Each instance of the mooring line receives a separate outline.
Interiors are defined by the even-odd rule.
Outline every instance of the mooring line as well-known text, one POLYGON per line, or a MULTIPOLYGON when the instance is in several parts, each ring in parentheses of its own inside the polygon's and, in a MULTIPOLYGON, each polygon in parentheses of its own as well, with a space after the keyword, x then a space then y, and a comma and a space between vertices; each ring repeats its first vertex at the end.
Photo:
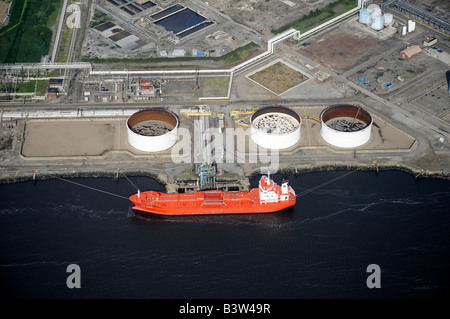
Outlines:
POLYGON ((124 199, 129 200, 129 198, 121 195, 116 194, 99 189, 89 186, 85 185, 72 181, 59 177, 55 176, 55 178, 56 178, 63 181, 77 185, 83 187, 93 190, 103 193, 107 194, 124 199))
POLYGON ((136 190, 137 191, 139 191, 139 188, 125 175, 122 171, 121 174, 123 174, 123 175, 128 181, 136 190))
POLYGON ((347 176, 358 170, 356 169, 354 170, 349 172, 341 176, 335 178, 331 180, 316 186, 309 189, 300 193, 296 194, 296 197, 301 196, 303 196, 309 193, 318 189, 331 183, 347 176))
MULTIPOLYGON (((129 200, 129 198, 121 195, 116 194, 96 188, 82 184, 56 176, 54 176, 55 178, 60 180, 66 182, 82 187, 113 196, 124 199, 129 200)), ((323 187, 329 184, 345 177, 357 171, 357 169, 354 170, 349 172, 341 176, 335 178, 331 180, 311 188, 300 193, 296 194, 296 197, 303 196, 307 194, 323 187)), ((139 191, 139 188, 133 183, 131 181, 126 175, 122 173, 129 182, 139 191)))

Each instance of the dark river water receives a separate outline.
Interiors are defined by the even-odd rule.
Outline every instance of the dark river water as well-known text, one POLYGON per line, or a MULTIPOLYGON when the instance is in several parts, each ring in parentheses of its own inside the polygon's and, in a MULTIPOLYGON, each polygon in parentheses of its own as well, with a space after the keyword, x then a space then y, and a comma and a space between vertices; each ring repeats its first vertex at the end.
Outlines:
MULTIPOLYGON (((302 298, 433 298, 450 296, 450 182, 437 179, 418 179, 399 171, 362 172, 358 171, 297 198, 294 208, 276 213, 257 215, 162 217, 143 218, 134 215, 128 200, 78 186, 59 179, 0 185, 0 275, 2 294, 10 298, 243 298, 261 299, 302 298), (66 269, 71 264, 78 264, 80 288, 68 289, 67 280, 72 273, 66 269), (368 288, 367 278, 374 275, 381 288, 368 288), (368 265, 379 266, 379 272, 367 271, 368 265)), ((344 175, 344 170, 301 174, 294 176, 273 175, 277 182, 288 176, 297 194, 344 175)), ((136 192, 127 179, 116 180, 109 178, 79 178, 71 181, 127 197, 136 192)), ((164 190, 163 186, 149 177, 129 177, 142 190, 164 190)), ((253 179, 252 186, 256 186, 257 179, 253 179)))

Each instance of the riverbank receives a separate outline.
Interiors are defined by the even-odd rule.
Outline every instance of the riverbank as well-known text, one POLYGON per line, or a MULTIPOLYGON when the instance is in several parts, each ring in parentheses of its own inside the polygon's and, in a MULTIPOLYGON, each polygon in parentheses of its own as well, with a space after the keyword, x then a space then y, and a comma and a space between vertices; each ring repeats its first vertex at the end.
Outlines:
MULTIPOLYGON (((70 171, 66 170, 42 171, 37 170, 34 172, 19 172, 7 171, 0 175, 0 183, 7 184, 33 181, 34 182, 43 181, 58 178, 68 179, 81 178, 109 178, 117 180, 129 177, 142 176, 153 178, 159 183, 163 185, 168 185, 168 177, 167 175, 144 169, 138 170, 127 170, 125 175, 125 173, 111 167, 106 167, 103 169, 98 170, 80 169, 70 171)), ((317 172, 340 171, 372 171, 378 175, 388 171, 400 171, 405 172, 413 176, 417 179, 426 179, 433 178, 446 180, 450 180, 450 175, 441 173, 437 171, 419 170, 408 166, 392 165, 372 165, 352 163, 353 164, 345 164, 341 163, 335 165, 323 163, 314 165, 303 166, 285 165, 273 174, 277 175, 288 176, 317 172)), ((262 173, 259 168, 253 167, 253 169, 244 176, 251 179, 256 177, 262 173)), ((216 181, 228 181, 229 177, 224 179, 219 175, 216 181)))

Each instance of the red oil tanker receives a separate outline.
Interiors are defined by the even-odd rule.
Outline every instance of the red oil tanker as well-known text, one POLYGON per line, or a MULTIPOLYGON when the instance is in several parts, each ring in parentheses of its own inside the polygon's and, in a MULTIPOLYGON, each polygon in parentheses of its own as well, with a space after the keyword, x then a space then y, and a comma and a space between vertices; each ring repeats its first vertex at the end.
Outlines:
POLYGON ((283 181, 281 186, 278 185, 268 176, 263 175, 260 180, 258 188, 254 188, 248 191, 241 191, 203 190, 192 193, 165 193, 153 191, 139 192, 131 196, 130 199, 134 205, 133 209, 143 212, 164 215, 199 215, 261 213, 267 213, 279 211, 296 204, 296 195, 294 190, 289 186, 287 181, 283 181))

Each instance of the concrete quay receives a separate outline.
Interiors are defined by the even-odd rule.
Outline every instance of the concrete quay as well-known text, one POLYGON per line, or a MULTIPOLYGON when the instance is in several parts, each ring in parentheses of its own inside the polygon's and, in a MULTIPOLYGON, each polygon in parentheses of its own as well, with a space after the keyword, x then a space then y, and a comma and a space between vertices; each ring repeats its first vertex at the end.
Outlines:
MULTIPOLYGON (((60 177, 108 176, 112 178, 120 178, 133 175, 150 175, 166 185, 176 182, 196 181, 197 177, 194 172, 193 154, 187 162, 180 163, 173 152, 176 146, 164 151, 153 153, 142 152, 133 148, 127 141, 126 116, 115 117, 41 118, 18 119, 17 126, 2 132, 9 132, 11 146, 1 151, 0 181, 9 182, 60 177)), ((416 176, 449 178, 449 168, 442 166, 443 159, 433 149, 429 143, 421 141, 390 123, 381 117, 374 115, 374 124, 370 141, 363 146, 353 149, 341 149, 326 143, 320 135, 320 123, 314 120, 325 106, 314 105, 308 106, 289 106, 302 117, 300 141, 295 145, 276 153, 259 148, 255 149, 250 146, 251 140, 247 134, 244 149, 224 143, 222 156, 215 155, 219 169, 218 181, 242 182, 244 178, 257 174, 267 173, 269 166, 271 172, 298 173, 305 171, 340 169, 379 170, 388 169, 400 169, 408 171, 416 176), (264 159, 261 155, 268 154, 264 159)), ((181 127, 186 128, 193 136, 194 120, 179 114, 181 106, 170 108, 179 115, 181 127)), ((216 114, 219 110, 227 114, 234 108, 230 105, 226 107, 216 107, 209 119, 211 128, 216 129, 216 114)), ((230 128, 233 134, 246 134, 245 129, 234 127, 234 122, 230 121, 230 128)), ((186 137, 180 136, 178 142, 182 141, 186 137)), ((195 145, 192 139, 192 151, 195 145)))

